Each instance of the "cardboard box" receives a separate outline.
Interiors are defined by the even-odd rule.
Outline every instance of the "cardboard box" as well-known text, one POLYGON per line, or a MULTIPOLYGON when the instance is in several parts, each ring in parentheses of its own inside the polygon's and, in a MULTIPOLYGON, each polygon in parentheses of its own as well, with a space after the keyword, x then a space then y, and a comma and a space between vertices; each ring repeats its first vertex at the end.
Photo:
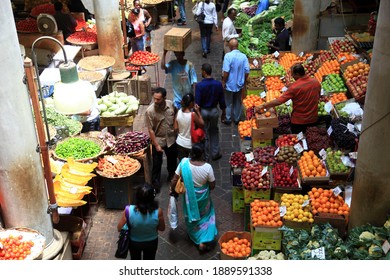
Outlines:
POLYGON ((152 99, 151 82, 151 77, 145 74, 143 75, 133 77, 130 81, 131 90, 132 94, 138 98, 139 100, 139 104, 142 105, 148 105, 151 103, 152 99))
POLYGON ((248 257, 232 257, 227 255, 222 252, 222 243, 227 242, 235 237, 237 237, 240 239, 246 239, 250 242, 252 243, 251 234, 248 232, 242 232, 228 231, 223 234, 218 241, 219 246, 221 254, 220 255, 221 260, 243 260, 247 258, 248 257))
POLYGON ((267 226, 262 227, 258 226, 259 227, 252 227, 251 225, 252 248, 254 250, 269 250, 280 251, 282 247, 282 233, 279 229, 278 227, 265 227, 267 226))
POLYGON ((260 96, 260 92, 261 93, 265 90, 264 87, 247 87, 246 90, 246 94, 247 96, 251 95, 255 95, 260 96))
POLYGON ((273 141, 272 139, 268 140, 256 140, 252 139, 252 145, 253 149, 255 149, 259 147, 273 146, 271 145, 273 145, 273 141))
POLYGON ((232 205, 233 213, 244 213, 245 205, 244 200, 244 196, 242 187, 239 187, 233 186, 232 191, 232 205))
POLYGON ((252 137, 252 141, 255 140, 263 140, 261 141, 271 140, 272 142, 273 136, 273 128, 271 127, 264 127, 260 128, 252 128, 252 134, 251 132, 252 137))
POLYGON ((264 116, 264 114, 257 114, 256 112, 256 124, 258 128, 262 128, 266 127, 273 128, 277 128, 279 125, 278 117, 276 113, 271 111, 271 116, 267 117, 264 116))
POLYGON ((254 199, 261 199, 270 200, 271 198, 271 188, 265 189, 260 189, 255 191, 249 190, 248 190, 244 188, 244 201, 247 205, 248 204, 254 201, 254 199))
POLYGON ((296 230, 303 230, 310 231, 312 227, 312 223, 306 222, 297 222, 283 219, 283 225, 289 228, 296 230))
POLYGON ((284 193, 291 194, 302 194, 303 192, 301 187, 297 188, 287 188, 277 187, 273 186, 271 190, 271 199, 279 203, 281 202, 281 198, 284 193))
POLYGON ((347 233, 347 228, 348 222, 347 218, 343 215, 341 215, 330 213, 317 213, 314 217, 314 224, 324 224, 328 223, 333 227, 338 230, 338 232, 341 238, 345 237, 347 233))
POLYGON ((164 36, 164 49, 171 51, 185 51, 186 48, 191 44, 192 40, 192 36, 191 29, 189 28, 171 28, 164 36))

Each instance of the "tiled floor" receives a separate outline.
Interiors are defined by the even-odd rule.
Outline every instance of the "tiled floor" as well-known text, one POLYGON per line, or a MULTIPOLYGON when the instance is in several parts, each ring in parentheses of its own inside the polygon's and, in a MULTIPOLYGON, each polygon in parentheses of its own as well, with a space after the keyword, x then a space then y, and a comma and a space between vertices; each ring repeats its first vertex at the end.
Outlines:
MULTIPOLYGON (((217 185, 216 189, 212 193, 212 197, 215 208, 219 236, 228 230, 244 230, 243 214, 233 214, 232 209, 232 203, 230 175, 230 169, 228 161, 231 152, 240 151, 240 143, 236 125, 226 126, 220 123, 221 145, 223 156, 219 161, 211 162, 214 169, 217 185)), ((88 215, 92 221, 92 225, 82 257, 83 260, 115 260, 114 255, 118 233, 116 227, 122 210, 108 209, 105 206, 104 192, 99 192, 99 204, 91 206, 88 215)), ((219 259, 217 244, 210 252, 201 254, 187 236, 185 224, 182 216, 181 199, 179 205, 179 224, 177 229, 171 230, 166 218, 167 226, 165 232, 161 233, 159 239, 159 245, 156 260, 196 260, 219 259)), ((193 20, 191 12, 192 2, 187 0, 187 28, 192 28, 192 43, 186 51, 185 57, 194 63, 200 82, 201 78, 200 70, 201 64, 207 62, 213 66, 213 76, 220 81, 222 65, 222 48, 221 25, 219 18, 220 29, 213 32, 211 52, 206 59, 202 57, 199 28, 197 23, 193 20)), ((163 35, 173 26, 170 24, 165 26, 161 26, 152 33, 153 39, 152 51, 161 55, 163 54, 163 35)), ((166 182, 158 196, 159 204, 163 208, 165 219, 168 202, 168 188, 166 182)), ((160 85, 165 87, 168 92, 168 98, 172 98, 171 78, 159 69, 160 85)), ((164 158, 164 165, 162 171, 162 180, 166 180, 167 172, 164 158)), ((173 57, 173 53, 168 51, 167 60, 173 57)), ((149 74, 153 77, 153 69, 148 69, 149 74)))

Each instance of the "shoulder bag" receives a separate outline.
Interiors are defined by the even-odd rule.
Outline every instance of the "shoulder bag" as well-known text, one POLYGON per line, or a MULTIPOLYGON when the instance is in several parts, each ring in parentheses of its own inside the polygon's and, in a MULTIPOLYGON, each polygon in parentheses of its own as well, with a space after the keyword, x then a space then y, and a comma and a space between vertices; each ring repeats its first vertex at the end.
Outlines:
POLYGON ((129 213, 129 206, 126 206, 125 211, 126 219, 127 229, 122 228, 119 234, 119 238, 117 242, 117 249, 115 253, 115 257, 118 258, 122 259, 126 259, 129 251, 130 243, 130 232, 129 213))
MULTIPOLYGON (((204 11, 204 2, 202 2, 202 4, 201 13, 198 15, 195 14, 194 17, 195 21, 197 21, 199 23, 204 23, 205 16, 204 11)), ((200 5, 200 4, 201 3, 197 4, 200 5)))

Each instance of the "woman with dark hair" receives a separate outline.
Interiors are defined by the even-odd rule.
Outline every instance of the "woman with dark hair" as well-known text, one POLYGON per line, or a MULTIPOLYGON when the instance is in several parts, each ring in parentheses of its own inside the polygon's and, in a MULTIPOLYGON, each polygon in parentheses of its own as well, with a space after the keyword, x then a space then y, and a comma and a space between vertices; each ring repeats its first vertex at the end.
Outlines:
POLYGON ((209 0, 204 1, 199 3, 196 10, 195 15, 199 15, 203 12, 205 16, 204 21, 199 23, 201 38, 202 56, 207 59, 207 54, 211 52, 210 46, 211 44, 211 35, 214 24, 216 29, 218 32, 218 20, 215 3, 209 0))
POLYGON ((204 147, 203 143, 197 143, 192 146, 190 158, 183 158, 176 170, 173 178, 171 182, 170 195, 177 195, 174 190, 176 184, 180 175, 184 183, 186 190, 183 196, 183 210, 188 234, 191 239, 198 247, 200 251, 204 251, 209 250, 209 246, 206 244, 214 241, 218 233, 216 225, 215 213, 210 194, 210 191, 215 188, 215 179, 213 169, 211 165, 204 161, 204 147))
POLYGON ((194 103, 194 94, 190 93, 183 96, 181 103, 181 109, 179 109, 176 115, 174 124, 174 128, 177 133, 177 139, 176 139, 178 154, 178 158, 180 162, 184 157, 189 157, 192 146, 191 137, 191 126, 192 116, 194 119, 194 121, 197 126, 203 129, 204 122, 200 113, 200 109, 198 105, 194 103))
POLYGON ((136 197, 136 201, 135 205, 130 205, 126 207, 117 226, 119 232, 123 226, 127 226, 126 215, 125 211, 128 209, 128 223, 130 226, 130 249, 129 247, 130 255, 132 260, 154 260, 158 245, 158 231, 165 231, 165 223, 162 209, 159 206, 157 201, 155 201, 155 189, 150 185, 145 183, 145 184, 137 190, 136 197))
POLYGON ((131 38, 130 37, 131 47, 133 53, 139 50, 144 52, 144 43, 145 27, 144 23, 140 17, 140 10, 136 8, 134 8, 129 15, 129 20, 133 26, 134 28, 135 33, 135 37, 131 38))

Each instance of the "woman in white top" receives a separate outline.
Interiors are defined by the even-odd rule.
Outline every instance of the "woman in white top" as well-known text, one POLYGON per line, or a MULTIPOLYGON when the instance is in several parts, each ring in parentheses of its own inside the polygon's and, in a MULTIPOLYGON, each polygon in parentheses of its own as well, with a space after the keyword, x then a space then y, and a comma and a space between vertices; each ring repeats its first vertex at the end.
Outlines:
POLYGON ((203 129, 204 123, 201 115, 199 110, 199 106, 194 104, 194 94, 190 93, 183 96, 181 103, 181 108, 177 113, 174 124, 174 128, 178 133, 176 141, 177 145, 178 155, 179 162, 183 158, 189 156, 192 146, 191 135, 191 120, 193 114, 195 124, 199 127, 203 129))
POLYGON ((143 37, 144 41, 144 46, 146 51, 151 52, 151 47, 152 43, 151 38, 151 32, 148 30, 151 30, 147 27, 151 26, 152 17, 149 12, 145 9, 143 9, 140 1, 138 0, 134 0, 136 1, 133 1, 134 8, 138 9, 140 10, 140 14, 139 17, 140 21, 144 22, 145 26, 145 33, 143 37))
POLYGON ((199 23, 200 32, 201 34, 202 56, 207 59, 207 54, 210 53, 211 34, 213 26, 214 24, 218 32, 218 19, 215 4, 209 0, 205 0, 204 2, 200 2, 197 6, 197 9, 195 13, 196 15, 200 15, 203 12, 205 16, 204 22, 199 23))

